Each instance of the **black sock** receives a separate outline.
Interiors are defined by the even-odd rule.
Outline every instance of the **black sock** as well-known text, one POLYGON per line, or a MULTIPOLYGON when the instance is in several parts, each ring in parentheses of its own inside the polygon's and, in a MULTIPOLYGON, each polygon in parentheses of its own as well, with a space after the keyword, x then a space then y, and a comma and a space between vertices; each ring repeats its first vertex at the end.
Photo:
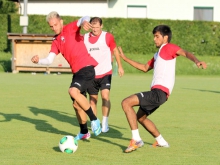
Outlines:
POLYGON ((88 131, 87 123, 83 124, 79 124, 80 126, 80 132, 81 134, 85 134, 89 132, 88 131))
POLYGON ((90 120, 90 121, 97 120, 97 118, 93 112, 91 106, 89 109, 85 111, 88 116, 89 116, 90 120))

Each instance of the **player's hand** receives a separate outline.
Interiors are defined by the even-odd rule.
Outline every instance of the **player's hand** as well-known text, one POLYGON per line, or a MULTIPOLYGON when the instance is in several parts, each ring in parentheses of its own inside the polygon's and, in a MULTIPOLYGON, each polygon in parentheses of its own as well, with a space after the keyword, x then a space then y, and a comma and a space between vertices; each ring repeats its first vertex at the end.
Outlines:
POLYGON ((31 60, 33 63, 37 64, 39 61, 39 57, 40 56, 36 55, 32 57, 31 60))
POLYGON ((85 31, 87 31, 91 29, 92 29, 92 25, 87 21, 84 21, 81 26, 82 26, 85 31))
POLYGON ((124 60, 126 57, 123 52, 122 48, 119 46, 118 48, 120 57, 124 60))
POLYGON ((124 71, 122 67, 119 67, 118 69, 118 73, 121 78, 124 74, 124 71))
POLYGON ((202 69, 206 69, 207 67, 206 63, 202 61, 201 62, 197 62, 196 64, 199 69, 200 67, 201 65, 202 67, 202 69))

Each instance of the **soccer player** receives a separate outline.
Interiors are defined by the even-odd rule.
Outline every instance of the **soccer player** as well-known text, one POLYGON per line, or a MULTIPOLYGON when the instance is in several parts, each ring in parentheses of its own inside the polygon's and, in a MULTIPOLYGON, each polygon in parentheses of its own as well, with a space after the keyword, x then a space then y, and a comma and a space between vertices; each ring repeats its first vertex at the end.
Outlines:
POLYGON ((124 99, 121 104, 131 129, 132 134, 132 138, 128 147, 125 151, 126 153, 131 152, 136 149, 143 146, 144 144, 140 136, 138 128, 137 121, 157 140, 153 145, 155 148, 156 146, 163 147, 169 147, 168 143, 162 136, 158 130, 153 122, 147 118, 151 114, 161 105, 166 102, 172 91, 174 85, 175 79, 175 71, 176 57, 183 56, 187 58, 193 62, 200 68, 206 69, 206 63, 198 60, 193 54, 185 50, 174 44, 170 43, 172 35, 170 27, 165 25, 159 25, 154 28, 152 32, 154 36, 154 42, 159 51, 153 55, 155 56, 145 64, 142 64, 134 61, 125 56, 121 47, 119 47, 120 55, 124 61, 128 63, 132 66, 144 72, 148 72, 149 70, 154 69, 153 78, 151 85, 151 90, 138 93, 132 95, 124 99), (136 114, 134 110, 133 106, 140 106, 136 114))
MULTIPOLYGON (((105 133, 109 131, 108 123, 108 119, 110 111, 110 93, 112 74, 112 54, 115 55, 118 66, 118 74, 123 77, 124 71, 122 67, 118 50, 114 38, 112 34, 108 32, 102 31, 103 24, 102 23, 102 19, 98 17, 93 17, 90 21, 92 28, 91 32, 84 35, 84 42, 89 53, 99 64, 95 67, 95 75, 96 73, 95 79, 92 84, 87 91, 90 96, 90 104, 96 116, 97 114, 97 108, 98 94, 101 90, 102 104, 102 113, 103 117, 102 122, 102 132, 105 133)), ((82 133, 85 132, 81 129, 79 135, 78 133, 77 139, 84 140, 90 137, 89 133, 82 133)), ((79 113, 86 118, 83 111, 80 106, 75 105, 76 113, 79 113)))
MULTIPOLYGON (((95 72, 94 67, 98 64, 96 60, 89 55, 83 41, 83 37, 80 34, 81 25, 85 30, 89 30, 91 28, 91 24, 89 23, 90 17, 86 16, 81 18, 66 25, 63 25, 63 21, 60 16, 57 12, 52 12, 47 15, 46 19, 52 31, 54 31, 55 35, 52 42, 51 49, 49 54, 46 58, 40 59, 38 55, 33 56, 31 60, 32 62, 37 64, 48 65, 52 63, 56 55, 60 53, 62 54, 69 64, 71 68, 73 75, 71 84, 68 91, 73 102, 73 107, 78 106, 82 108, 84 113, 80 114, 76 113, 78 121, 80 126, 80 130, 83 130, 85 134, 88 133, 87 123, 87 119, 84 114, 89 116, 91 123, 91 129, 97 137, 101 132, 101 125, 99 120, 93 112, 89 102, 84 94, 89 86, 95 78, 95 72)), ((90 133, 88 138, 90 137, 90 133)))
POLYGON ((116 43, 112 34, 108 32, 102 31, 103 26, 102 19, 98 17, 93 17, 90 21, 92 28, 91 32, 84 35, 84 42, 89 53, 98 63, 98 64, 95 68, 95 74, 96 74, 94 82, 93 80, 93 85, 88 88, 88 92, 90 96, 90 103, 95 114, 97 115, 97 109, 98 93, 100 89, 102 101, 102 116, 103 114, 102 123, 102 132, 105 132, 104 133, 109 131, 108 123, 108 119, 110 111, 110 93, 112 74, 112 55, 114 55, 118 65, 118 73, 120 77, 123 76, 124 72, 120 59, 120 57, 118 49, 116 43))

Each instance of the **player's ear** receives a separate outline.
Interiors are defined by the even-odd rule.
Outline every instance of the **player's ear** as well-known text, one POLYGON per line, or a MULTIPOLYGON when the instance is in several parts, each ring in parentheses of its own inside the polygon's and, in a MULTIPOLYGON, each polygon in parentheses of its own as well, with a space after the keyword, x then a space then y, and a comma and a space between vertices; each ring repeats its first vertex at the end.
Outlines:
POLYGON ((63 26, 63 20, 61 18, 60 22, 63 26))
POLYGON ((167 44, 168 42, 168 35, 165 35, 164 38, 164 40, 167 44))

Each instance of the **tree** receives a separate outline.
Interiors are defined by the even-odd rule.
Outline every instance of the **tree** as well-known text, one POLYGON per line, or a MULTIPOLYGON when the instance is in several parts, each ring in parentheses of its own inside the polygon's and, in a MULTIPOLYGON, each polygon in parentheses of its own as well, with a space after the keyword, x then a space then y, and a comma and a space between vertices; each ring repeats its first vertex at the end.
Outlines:
POLYGON ((0 14, 4 14, 17 13, 18 9, 18 8, 15 3, 16 2, 20 2, 18 1, 13 1, 15 2, 12 1, 0 0, 0 14))

